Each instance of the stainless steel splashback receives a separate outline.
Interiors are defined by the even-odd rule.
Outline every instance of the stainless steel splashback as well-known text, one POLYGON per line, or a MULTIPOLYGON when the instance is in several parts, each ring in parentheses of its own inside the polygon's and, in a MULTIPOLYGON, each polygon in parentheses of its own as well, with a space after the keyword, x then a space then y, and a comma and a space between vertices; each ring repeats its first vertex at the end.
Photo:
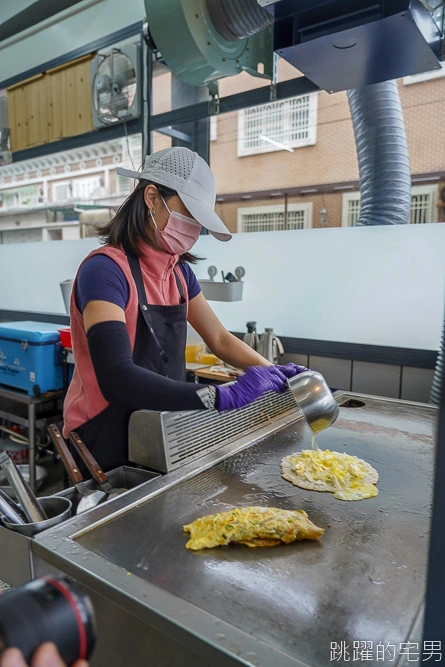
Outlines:
POLYGON ((134 463, 142 465, 154 470, 167 473, 246 435, 289 413, 299 411, 292 393, 289 389, 281 395, 270 391, 252 404, 242 409, 220 413, 215 410, 204 410, 176 412, 155 412, 144 410, 137 411, 132 414, 129 425, 129 459, 134 463))

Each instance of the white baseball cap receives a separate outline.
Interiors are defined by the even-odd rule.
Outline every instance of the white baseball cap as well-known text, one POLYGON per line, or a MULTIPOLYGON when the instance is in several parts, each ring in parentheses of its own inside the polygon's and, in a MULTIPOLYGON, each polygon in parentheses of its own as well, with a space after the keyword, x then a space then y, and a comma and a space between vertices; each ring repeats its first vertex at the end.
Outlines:
POLYGON ((157 184, 165 186, 176 191, 178 195, 194 219, 198 222, 220 241, 229 241, 232 237, 230 232, 214 210, 216 198, 216 188, 214 176, 208 164, 196 153, 185 147, 174 147, 158 151, 146 157, 144 165, 140 172, 133 171, 118 167, 117 174, 137 179, 147 179, 157 184))

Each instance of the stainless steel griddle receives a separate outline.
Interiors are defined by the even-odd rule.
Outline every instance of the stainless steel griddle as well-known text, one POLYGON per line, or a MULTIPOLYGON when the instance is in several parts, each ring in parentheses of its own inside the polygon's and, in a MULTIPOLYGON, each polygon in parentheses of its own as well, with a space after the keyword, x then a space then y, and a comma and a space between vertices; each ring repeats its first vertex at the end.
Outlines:
MULTIPOLYGON (((437 410, 434 406, 348 394, 338 394, 338 403, 364 401, 364 408, 341 408, 337 423, 318 436, 319 446, 363 457, 380 472, 379 496, 359 502, 341 502, 330 494, 304 491, 281 479, 279 464, 282 457, 310 446, 311 432, 300 417, 266 435, 256 432, 257 442, 234 453, 223 449, 113 501, 34 540, 33 551, 42 571, 48 565, 69 573, 158 633, 151 636, 152 647, 171 636, 181 648, 182 656, 159 664, 296 666, 325 667, 330 664, 330 642, 346 642, 352 648, 354 640, 399 644, 415 637, 424 595, 432 483, 433 445, 437 410), (264 505, 307 510, 310 519, 327 530, 320 543, 304 542, 258 550, 234 545, 194 553, 186 551, 182 526, 200 516, 242 505, 264 505)), ((133 661, 132 667, 148 663, 133 661)), ((340 659, 334 664, 350 664, 340 659)))

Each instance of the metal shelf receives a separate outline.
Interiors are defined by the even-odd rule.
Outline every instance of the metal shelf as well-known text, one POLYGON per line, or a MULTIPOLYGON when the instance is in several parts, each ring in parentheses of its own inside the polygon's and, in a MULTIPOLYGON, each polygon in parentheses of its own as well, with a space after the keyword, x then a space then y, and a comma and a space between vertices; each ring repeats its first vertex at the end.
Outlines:
POLYGON ((0 417, 28 428, 29 448, 30 486, 35 490, 36 474, 36 428, 46 427, 49 420, 57 421, 63 416, 59 402, 63 400, 64 395, 63 390, 50 392, 37 397, 30 396, 22 392, 11 389, 6 387, 0 386, 0 417), (52 408, 47 404, 53 404, 52 408))

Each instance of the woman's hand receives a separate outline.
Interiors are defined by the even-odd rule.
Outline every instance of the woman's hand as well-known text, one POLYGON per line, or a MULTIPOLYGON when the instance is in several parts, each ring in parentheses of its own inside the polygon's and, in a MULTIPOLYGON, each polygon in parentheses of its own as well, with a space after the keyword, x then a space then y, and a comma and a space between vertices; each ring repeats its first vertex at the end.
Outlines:
MULTIPOLYGON (((62 660, 55 644, 47 642, 39 646, 33 656, 30 667, 67 667, 66 663, 62 660)), ((0 667, 28 667, 20 650, 16 648, 9 648, 0 656, 0 667)), ((83 660, 78 660, 71 667, 88 667, 88 663, 83 660)))
POLYGON ((271 363, 248 345, 225 329, 223 325, 217 317, 201 292, 189 302, 188 317, 188 321, 203 339, 209 349, 219 358, 223 361, 236 368, 244 369, 254 366, 271 366, 271 363))
POLYGON ((293 363, 289 363, 284 365, 279 365, 275 366, 288 378, 291 378, 295 376, 308 370, 306 367, 297 365, 293 363))
POLYGON ((287 378, 277 366, 251 366, 246 369, 245 374, 233 383, 226 385, 215 386, 217 393, 217 402, 216 407, 219 412, 241 408, 251 403, 264 394, 269 391, 274 391, 280 393, 284 392, 287 387, 287 378))

